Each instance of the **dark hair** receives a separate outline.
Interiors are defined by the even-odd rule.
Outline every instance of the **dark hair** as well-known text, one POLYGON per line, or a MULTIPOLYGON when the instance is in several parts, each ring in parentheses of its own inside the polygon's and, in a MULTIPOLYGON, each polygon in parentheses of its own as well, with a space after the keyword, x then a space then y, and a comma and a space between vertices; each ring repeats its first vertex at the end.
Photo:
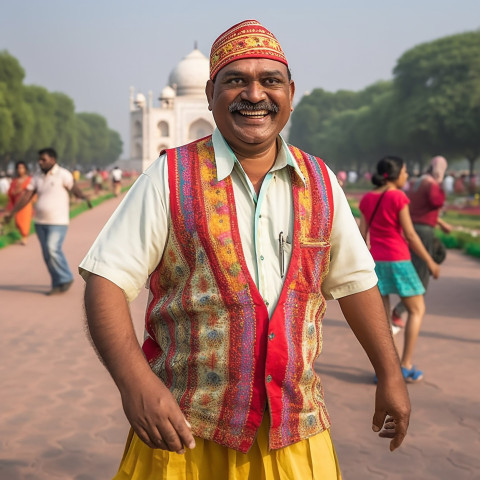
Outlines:
POLYGON ((15 163, 15 171, 16 171, 19 165, 23 165, 28 173, 29 169, 25 161, 21 160, 20 160, 15 163))
POLYGON ((50 148, 44 148, 38 151, 38 155, 42 155, 45 154, 56 159, 57 159, 57 153, 54 149, 49 147, 50 148))
POLYGON ((377 164, 376 169, 377 171, 373 175, 371 180, 373 184, 377 186, 381 186, 385 185, 387 181, 393 181, 398 179, 401 170, 405 163, 400 157, 392 156, 386 156, 380 160, 377 164))

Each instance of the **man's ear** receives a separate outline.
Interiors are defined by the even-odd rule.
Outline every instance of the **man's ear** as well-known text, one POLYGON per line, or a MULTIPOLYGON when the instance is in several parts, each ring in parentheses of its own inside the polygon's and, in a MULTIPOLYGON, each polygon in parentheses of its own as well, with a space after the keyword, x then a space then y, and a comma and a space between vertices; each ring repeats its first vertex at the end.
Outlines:
POLYGON ((214 87, 214 83, 213 81, 209 79, 206 84, 205 91, 208 103, 208 108, 210 111, 212 110, 213 100, 214 87))
POLYGON ((293 102, 295 91, 295 84, 293 80, 291 80, 290 83, 289 87, 290 91, 290 103, 291 109, 293 112, 293 102))

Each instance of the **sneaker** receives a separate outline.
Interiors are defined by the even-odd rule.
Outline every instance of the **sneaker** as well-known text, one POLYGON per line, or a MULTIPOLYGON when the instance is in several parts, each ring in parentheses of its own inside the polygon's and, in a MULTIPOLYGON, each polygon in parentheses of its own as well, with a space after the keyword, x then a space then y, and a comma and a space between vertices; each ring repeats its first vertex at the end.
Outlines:
POLYGON ((48 296, 49 296, 61 293, 62 291, 60 286, 56 287, 51 287, 53 288, 49 291, 44 294, 48 296))
POLYGON ((60 285, 60 292, 65 292, 70 288, 73 283, 73 280, 71 281, 60 285))
POLYGON ((393 336, 394 335, 395 335, 401 331, 402 329, 402 328, 393 324, 391 326, 393 336))
POLYGON ((404 328, 406 323, 405 322, 402 317, 396 314, 395 310, 392 310, 391 318, 392 324, 400 328, 404 328))
POLYGON ((409 369, 405 367, 401 367, 403 377, 406 382, 413 383, 421 381, 423 378, 423 371, 419 370, 417 370, 415 366, 413 366, 409 369))

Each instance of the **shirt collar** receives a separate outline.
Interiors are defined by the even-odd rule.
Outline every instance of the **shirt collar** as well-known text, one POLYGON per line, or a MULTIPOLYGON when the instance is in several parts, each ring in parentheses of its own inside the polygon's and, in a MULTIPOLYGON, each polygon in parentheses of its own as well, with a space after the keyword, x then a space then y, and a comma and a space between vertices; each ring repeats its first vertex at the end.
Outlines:
MULTIPOLYGON (((213 131, 212 139, 215 155, 215 159, 217 170, 217 180, 220 181, 224 179, 231 174, 235 164, 238 161, 234 153, 223 136, 217 128, 213 131)), ((281 135, 279 134, 280 146, 275 163, 271 170, 272 171, 280 170, 281 169, 288 165, 293 168, 296 173, 306 186, 306 180, 300 169, 298 164, 281 135)))
POLYGON ((55 163, 51 169, 46 173, 40 170, 41 175, 46 176, 50 174, 55 174, 57 171, 59 167, 57 163, 55 163))

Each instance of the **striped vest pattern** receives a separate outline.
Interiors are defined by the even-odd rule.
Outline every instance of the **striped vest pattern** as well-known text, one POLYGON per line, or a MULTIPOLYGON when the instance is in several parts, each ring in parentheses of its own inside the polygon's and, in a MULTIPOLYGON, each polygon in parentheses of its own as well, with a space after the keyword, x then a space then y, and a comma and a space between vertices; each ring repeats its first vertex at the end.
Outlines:
POLYGON ((332 191, 327 170, 322 161, 293 147, 289 147, 306 179, 306 186, 292 170, 292 188, 295 218, 291 260, 276 309, 269 320, 267 308, 248 270, 242 249, 231 176, 218 182, 212 141, 210 136, 179 148, 167 150, 171 215, 167 242, 162 259, 150 278, 151 300, 146 313, 147 338, 143 348, 152 369, 169 388, 189 422, 195 435, 243 452, 250 449, 268 404, 271 420, 269 446, 276 450, 329 428, 329 418, 325 407, 321 382, 314 370, 314 363, 322 349, 322 319, 327 305, 320 288, 329 268, 330 235, 333 213, 332 191))

